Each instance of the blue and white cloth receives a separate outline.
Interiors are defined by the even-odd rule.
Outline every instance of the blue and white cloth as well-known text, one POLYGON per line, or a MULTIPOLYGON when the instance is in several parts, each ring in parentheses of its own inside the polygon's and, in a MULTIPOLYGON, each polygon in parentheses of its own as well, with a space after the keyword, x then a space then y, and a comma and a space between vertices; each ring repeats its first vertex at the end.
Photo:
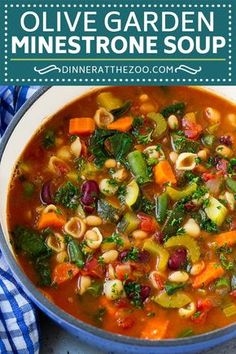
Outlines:
MULTIPOLYGON (((0 354, 35 354, 39 353, 39 337, 36 312, 35 311, 34 306, 13 277, 0 251, 0 354)), ((25 86, 21 87, 17 86, 0 86, 0 139, 11 120, 17 111, 24 103, 38 88, 37 86, 25 86)))

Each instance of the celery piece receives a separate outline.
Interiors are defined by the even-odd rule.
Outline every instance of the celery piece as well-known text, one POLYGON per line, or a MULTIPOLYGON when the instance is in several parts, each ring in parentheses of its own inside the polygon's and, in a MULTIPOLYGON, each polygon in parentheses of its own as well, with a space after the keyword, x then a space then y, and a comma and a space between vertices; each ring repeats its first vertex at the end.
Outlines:
POLYGON ((127 212, 123 217, 117 226, 119 231, 123 233, 129 234, 138 228, 140 221, 136 215, 132 212, 127 212))
POLYGON ((166 191, 168 195, 172 200, 177 201, 188 196, 192 195, 197 189, 197 185, 196 183, 192 183, 188 185, 188 186, 181 190, 178 190, 170 186, 167 186, 166 191))
POLYGON ((236 193, 236 181, 230 178, 227 178, 226 180, 226 184, 229 189, 233 192, 236 193))
POLYGON ((125 203, 130 207, 135 204, 139 196, 139 187, 135 180, 133 180, 126 186, 125 203))
POLYGON ((202 139, 202 143, 207 147, 211 148, 213 145, 216 139, 216 137, 212 134, 207 134, 203 136, 202 139))
POLYGON ((167 123, 165 119, 162 114, 153 112, 152 112, 148 114, 147 113, 147 117, 151 119, 155 122, 156 126, 154 131, 153 133, 153 137, 158 137, 162 135, 167 129, 167 123))
POLYGON ((225 219, 228 212, 227 208, 215 198, 211 196, 210 195, 208 204, 205 208, 205 211, 209 219, 219 226, 221 226, 225 219))
POLYGON ((166 248, 175 247, 179 247, 181 246, 186 248, 188 252, 189 257, 193 263, 197 262, 199 260, 200 256, 200 249, 197 243, 191 236, 187 235, 178 235, 180 236, 175 236, 171 237, 166 241, 164 245, 166 248))
POLYGON ((223 311, 226 317, 230 317, 236 315, 236 305, 234 303, 230 303, 226 305, 223 309, 223 311))
POLYGON ((113 95, 111 92, 101 92, 97 97, 97 101, 98 105, 108 110, 109 111, 120 108, 123 104, 122 100, 114 96, 113 95))
POLYGON ((169 252, 152 240, 150 239, 144 242, 143 249, 149 252, 154 255, 159 257, 158 270, 163 271, 166 269, 169 257, 169 252))
POLYGON ((183 292, 178 292, 171 295, 169 295, 164 291, 162 292, 156 296, 153 297, 152 300, 161 306, 165 308, 179 308, 183 307, 187 305, 191 302, 191 298, 186 294, 183 292))

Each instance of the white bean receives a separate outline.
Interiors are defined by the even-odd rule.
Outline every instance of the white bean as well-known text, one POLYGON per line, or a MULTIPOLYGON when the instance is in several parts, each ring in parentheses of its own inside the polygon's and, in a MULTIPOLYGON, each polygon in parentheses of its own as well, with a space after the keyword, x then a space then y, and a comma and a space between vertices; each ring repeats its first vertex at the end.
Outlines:
POLYGON ((186 234, 187 234, 193 237, 197 237, 200 236, 201 232, 200 228, 196 221, 194 219, 190 218, 183 226, 184 229, 186 234))
POLYGON ((81 155, 82 145, 79 137, 77 137, 72 143, 70 149, 71 147, 71 152, 77 157, 79 157, 81 155))
POLYGON ((167 120, 168 124, 170 128, 170 129, 174 130, 178 128, 179 124, 177 117, 174 115, 170 115, 167 120))
POLYGON ((109 169, 111 168, 115 168, 117 164, 115 159, 108 159, 107 161, 106 159, 104 166, 109 169))
POLYGON ((57 157, 63 160, 70 160, 71 158, 70 147, 68 146, 64 146, 62 147, 58 150, 56 154, 57 154, 57 157))
POLYGON ((83 275, 78 278, 77 286, 79 295, 83 295, 86 291, 91 285, 92 282, 90 277, 89 276, 85 276, 83 275))
POLYGON ((169 154, 169 156, 170 160, 174 163, 176 163, 177 160, 179 155, 177 155, 179 154, 174 151, 171 151, 169 154))
POLYGON ((102 258, 104 262, 104 263, 109 264, 107 263, 111 263, 117 259, 119 254, 117 250, 111 250, 107 251, 102 254, 102 258))
POLYGON ((170 281, 178 283, 187 282, 189 278, 189 276, 186 272, 182 271, 176 271, 172 273, 171 273, 168 278, 170 281))
POLYGON ((124 290, 123 285, 121 280, 116 279, 114 280, 106 280, 104 284, 104 293, 107 299, 111 300, 115 300, 118 299, 124 295, 124 290))
POLYGON ((135 230, 134 232, 133 230, 132 236, 136 239, 141 239, 141 240, 146 238, 148 237, 148 233, 144 231, 140 230, 135 230))
POLYGON ((190 271, 190 274, 194 276, 199 274, 203 271, 205 267, 205 263, 204 261, 200 261, 200 262, 193 264, 190 271))
POLYGON ((85 221, 87 225, 92 226, 100 226, 102 223, 102 219, 98 216, 92 215, 90 215, 86 217, 85 221))

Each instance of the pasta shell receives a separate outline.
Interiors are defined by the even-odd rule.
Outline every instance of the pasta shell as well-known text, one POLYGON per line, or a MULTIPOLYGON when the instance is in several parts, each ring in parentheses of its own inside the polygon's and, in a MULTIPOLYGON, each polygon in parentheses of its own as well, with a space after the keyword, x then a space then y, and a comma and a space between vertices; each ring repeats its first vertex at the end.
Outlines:
POLYGON ((176 169, 179 170, 193 170, 196 166, 196 159, 197 155, 192 153, 181 153, 178 157, 176 161, 176 169))
POLYGON ((92 249, 96 249, 99 248, 103 240, 103 237, 100 231, 97 227, 95 227, 91 230, 88 230, 85 235, 85 240, 88 247, 92 249))
POLYGON ((66 233, 67 233, 75 238, 81 238, 84 234, 86 230, 86 225, 83 221, 83 220, 78 217, 73 217, 65 224, 64 229, 66 233))
POLYGON ((96 125, 100 128, 105 128, 106 126, 114 121, 114 118, 112 114, 108 112, 105 108, 99 108, 96 112, 94 116, 94 118, 96 125))

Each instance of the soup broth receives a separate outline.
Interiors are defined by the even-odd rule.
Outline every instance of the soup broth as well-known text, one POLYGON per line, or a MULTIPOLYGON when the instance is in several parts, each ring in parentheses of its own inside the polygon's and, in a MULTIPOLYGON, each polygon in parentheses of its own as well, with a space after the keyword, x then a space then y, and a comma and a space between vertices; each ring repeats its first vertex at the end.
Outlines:
POLYGON ((214 330, 236 321, 236 219, 235 214, 236 200, 236 105, 209 92, 189 87, 110 87, 97 90, 71 103, 53 116, 33 137, 20 157, 13 175, 8 195, 8 227, 19 264, 30 279, 48 299, 65 311, 81 320, 111 332, 152 340, 190 336, 214 330))

